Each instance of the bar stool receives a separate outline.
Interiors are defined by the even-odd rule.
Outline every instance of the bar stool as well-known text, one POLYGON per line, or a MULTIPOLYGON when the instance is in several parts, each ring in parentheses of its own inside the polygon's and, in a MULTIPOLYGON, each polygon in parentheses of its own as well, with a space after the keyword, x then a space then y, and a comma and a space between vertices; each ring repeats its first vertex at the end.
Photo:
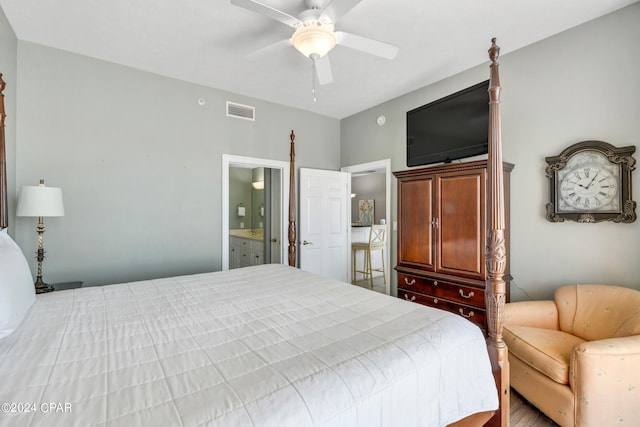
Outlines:
POLYGON ((383 273, 384 284, 386 285, 386 277, 384 257, 384 252, 386 232, 386 225, 379 225, 375 224, 371 226, 369 238, 369 242, 352 242, 352 257, 353 271, 352 282, 356 282, 356 273, 362 273, 364 278, 369 278, 370 287, 373 288, 373 271, 378 271, 383 273), (372 268, 371 257, 371 251, 381 251, 382 268, 372 268), (358 251, 364 251, 364 263, 363 270, 357 270, 356 257, 358 251))

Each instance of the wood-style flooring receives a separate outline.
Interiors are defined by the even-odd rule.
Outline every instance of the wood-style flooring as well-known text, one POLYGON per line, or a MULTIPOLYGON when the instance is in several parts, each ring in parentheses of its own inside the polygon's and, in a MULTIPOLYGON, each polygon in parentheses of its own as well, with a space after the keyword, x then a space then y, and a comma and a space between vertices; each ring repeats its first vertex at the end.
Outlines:
POLYGON ((515 390, 511 389, 510 400, 510 427, 558 427, 560 426, 550 419, 536 408, 529 403, 519 394, 515 390))
MULTIPOLYGON (((362 275, 358 272, 358 280, 351 282, 355 285, 381 293, 385 293, 385 287, 382 275, 373 277, 373 288, 371 288, 370 284, 368 279, 361 279, 362 275)), ((387 276, 387 280, 390 278, 387 276)), ((388 272, 387 275, 388 276, 388 272)))

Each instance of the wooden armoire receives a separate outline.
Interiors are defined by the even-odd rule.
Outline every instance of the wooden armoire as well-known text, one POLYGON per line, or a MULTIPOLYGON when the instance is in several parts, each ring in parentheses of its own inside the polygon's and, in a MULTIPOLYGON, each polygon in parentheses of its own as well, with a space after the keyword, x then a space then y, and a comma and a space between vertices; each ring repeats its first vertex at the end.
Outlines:
MULTIPOLYGON (((398 219, 397 250, 398 297, 411 301, 457 313, 486 330, 485 287, 486 274, 485 263, 487 220, 487 160, 459 163, 454 163, 395 172, 397 180, 398 219)), ((512 164, 504 163, 505 214, 506 228, 505 232, 507 255, 509 250, 509 206, 510 172, 513 168, 512 164)), ((509 302, 509 264, 505 273, 507 296, 509 302)))

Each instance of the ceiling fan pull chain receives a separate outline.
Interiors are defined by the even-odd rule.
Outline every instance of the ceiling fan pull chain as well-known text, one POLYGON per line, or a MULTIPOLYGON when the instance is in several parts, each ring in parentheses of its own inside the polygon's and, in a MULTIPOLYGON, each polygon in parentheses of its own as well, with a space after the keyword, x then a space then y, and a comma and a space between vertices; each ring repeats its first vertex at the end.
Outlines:
POLYGON ((317 80, 316 69, 315 59, 312 59, 311 63, 312 67, 312 86, 313 102, 315 103, 317 99, 316 96, 316 84, 317 80))

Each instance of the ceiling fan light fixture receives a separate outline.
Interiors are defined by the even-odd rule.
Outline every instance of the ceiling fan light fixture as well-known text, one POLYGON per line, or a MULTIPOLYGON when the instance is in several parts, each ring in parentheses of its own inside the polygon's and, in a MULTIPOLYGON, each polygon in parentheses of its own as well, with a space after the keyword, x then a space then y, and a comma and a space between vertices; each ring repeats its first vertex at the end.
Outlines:
POLYGON ((328 25, 305 25, 298 27, 291 38, 292 45, 305 56, 311 58, 319 58, 324 56, 335 47, 337 41, 333 31, 328 25))

